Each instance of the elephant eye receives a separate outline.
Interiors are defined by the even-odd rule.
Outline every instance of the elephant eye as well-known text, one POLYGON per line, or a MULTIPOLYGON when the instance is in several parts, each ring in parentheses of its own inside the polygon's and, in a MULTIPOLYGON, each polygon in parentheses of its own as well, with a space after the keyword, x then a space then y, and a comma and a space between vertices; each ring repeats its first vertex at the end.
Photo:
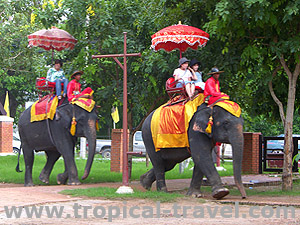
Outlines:
POLYGON ((225 120, 223 124, 224 126, 228 126, 229 125, 229 121, 227 120, 225 120))

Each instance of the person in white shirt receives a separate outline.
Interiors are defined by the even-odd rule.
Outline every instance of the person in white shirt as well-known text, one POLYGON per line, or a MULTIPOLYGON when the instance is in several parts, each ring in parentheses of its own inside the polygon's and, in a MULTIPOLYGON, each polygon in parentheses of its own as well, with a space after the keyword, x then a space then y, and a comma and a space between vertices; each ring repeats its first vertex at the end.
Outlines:
POLYGON ((190 99, 191 99, 195 92, 195 82, 191 79, 197 80, 197 77, 192 69, 188 67, 189 61, 191 61, 184 57, 179 60, 179 65, 177 69, 175 69, 173 75, 176 81, 178 80, 176 87, 182 87, 184 83, 185 84, 185 88, 188 95, 190 99))

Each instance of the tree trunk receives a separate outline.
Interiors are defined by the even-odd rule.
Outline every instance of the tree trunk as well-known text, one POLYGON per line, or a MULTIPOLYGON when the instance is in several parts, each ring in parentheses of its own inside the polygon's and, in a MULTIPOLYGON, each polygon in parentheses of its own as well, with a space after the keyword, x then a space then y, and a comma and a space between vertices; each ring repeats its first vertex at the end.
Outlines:
POLYGON ((282 190, 285 191, 292 190, 293 185, 292 174, 292 165, 293 143, 293 123, 294 109, 296 89, 296 84, 297 80, 300 70, 300 61, 298 61, 298 62, 293 73, 291 73, 285 61, 283 56, 281 56, 280 59, 281 64, 283 67, 285 72, 287 73, 289 81, 288 98, 287 104, 286 115, 284 126, 284 132, 285 136, 284 141, 284 159, 282 179, 282 190))
POLYGON ((292 137, 293 131, 293 116, 294 112, 295 92, 295 87, 290 87, 289 90, 289 96, 287 106, 286 117, 284 129, 285 138, 284 139, 284 162, 283 166, 282 185, 282 190, 287 191, 292 189, 293 182, 292 181, 292 163, 293 145, 293 141, 292 137))

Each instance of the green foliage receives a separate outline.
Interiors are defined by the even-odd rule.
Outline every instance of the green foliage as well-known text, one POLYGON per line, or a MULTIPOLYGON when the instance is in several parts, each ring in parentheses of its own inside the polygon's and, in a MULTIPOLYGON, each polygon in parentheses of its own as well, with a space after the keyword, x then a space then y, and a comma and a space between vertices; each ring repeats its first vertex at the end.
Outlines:
MULTIPOLYGON (((215 65, 226 72, 220 78, 221 90, 230 95, 232 99, 240 104, 245 115, 245 126, 247 131, 254 130, 269 134, 281 132, 281 125, 277 122, 280 118, 277 106, 272 99, 267 86, 271 79, 276 95, 285 104, 288 99, 288 78, 283 69, 279 70, 277 76, 272 77, 272 71, 279 65, 278 56, 284 55, 289 68, 294 68, 300 51, 299 43, 300 37, 297 27, 299 27, 299 1, 295 0, 288 1, 250 0, 193 1, 187 0, 178 1, 168 0, 135 1, 119 0, 69 0, 57 1, 45 0, 41 1, 17 0, 6 1, 0 0, 0 6, 3 10, 0 15, 0 100, 4 98, 6 89, 10 92, 13 115, 18 114, 17 107, 21 112, 24 102, 38 98, 34 85, 36 77, 45 76, 51 62, 51 52, 38 48, 27 49, 27 35, 36 31, 54 26, 66 30, 78 40, 74 49, 54 53, 56 58, 64 59, 64 69, 68 77, 75 70, 83 70, 82 82, 84 87, 90 86, 94 91, 94 98, 100 107, 102 134, 107 134, 112 125, 111 115, 111 105, 119 106, 120 117, 122 117, 123 87, 123 71, 112 58, 92 59, 92 55, 123 53, 123 31, 127 32, 127 53, 141 52, 143 57, 128 57, 128 104, 131 130, 138 126, 150 109, 155 108, 167 100, 164 88, 165 82, 171 75, 178 62, 179 51, 168 53, 163 51, 155 52, 149 49, 151 42, 151 35, 163 28, 181 22, 204 30, 210 34, 210 39, 206 47, 197 51, 189 49, 184 53, 184 57, 200 59, 201 69, 205 74, 215 65)), ((300 103, 296 98, 296 109, 300 103)), ((121 128, 121 120, 116 127, 121 128)), ((204 81, 209 77, 204 74, 204 81)), ((122 64, 124 59, 118 58, 122 64)), ((297 97, 300 93, 297 88, 297 97)))

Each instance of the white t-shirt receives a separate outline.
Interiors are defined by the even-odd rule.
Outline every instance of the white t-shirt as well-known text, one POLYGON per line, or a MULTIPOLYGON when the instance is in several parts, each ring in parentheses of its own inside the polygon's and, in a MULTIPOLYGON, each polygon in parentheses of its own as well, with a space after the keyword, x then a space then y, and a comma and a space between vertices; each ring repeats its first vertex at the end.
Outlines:
POLYGON ((173 76, 175 77, 175 75, 179 76, 177 77, 183 79, 185 81, 189 81, 189 78, 192 77, 192 73, 187 69, 188 70, 183 70, 179 68, 178 68, 174 70, 173 76))

